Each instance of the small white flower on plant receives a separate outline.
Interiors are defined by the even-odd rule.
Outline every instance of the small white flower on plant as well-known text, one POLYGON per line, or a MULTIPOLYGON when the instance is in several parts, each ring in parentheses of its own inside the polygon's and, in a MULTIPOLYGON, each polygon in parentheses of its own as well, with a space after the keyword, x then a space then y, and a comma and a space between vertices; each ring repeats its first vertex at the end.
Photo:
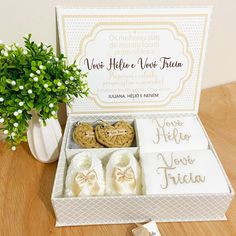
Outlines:
POLYGON ((19 109, 18 112, 20 115, 22 112, 22 110, 19 109))
POLYGON ((52 62, 48 61, 46 62, 49 64, 52 62))
POLYGON ((24 104, 25 103, 21 101, 20 103, 19 101, 19 106, 23 106, 24 104))
POLYGON ((18 89, 23 90, 24 88, 24 86, 22 85, 18 87, 20 88, 18 89))
POLYGON ((70 79, 72 82, 74 79, 74 77, 71 76, 70 79))
POLYGON ((33 81, 34 80, 36 83, 38 81, 38 77, 34 77, 33 81))
POLYGON ((0 102, 3 102, 4 100, 4 98, 2 97, 0 97, 0 102))
POLYGON ((4 134, 8 134, 8 130, 4 130, 3 132, 4 134))
POLYGON ((74 66, 73 71, 76 71, 78 69, 75 67, 74 66))
POLYGON ((67 81, 66 79, 65 84, 68 85, 69 83, 68 79, 67 81))
POLYGON ((80 72, 76 71, 76 75, 79 75, 79 73, 80 72))
POLYGON ((53 102, 52 104, 51 102, 49 105, 50 108, 53 108, 54 106, 53 102))
POLYGON ((4 118, 0 118, 0 123, 3 123, 4 122, 4 118))
POLYGON ((45 66, 41 65, 38 67, 42 70, 44 67, 45 66))
POLYGON ((30 73, 30 77, 33 77, 34 75, 34 73, 30 73))
POLYGON ((2 54, 6 57, 8 56, 8 53, 6 51, 2 54))
POLYGON ((12 151, 16 151, 16 147, 14 146, 11 147, 12 151))
POLYGON ((14 127, 18 127, 18 123, 16 121, 13 125, 14 127))
POLYGON ((41 73, 40 70, 37 70, 36 73, 39 74, 41 73))
POLYGON ((55 61, 58 62, 60 60, 56 57, 55 56, 55 61))
POLYGON ((59 87, 63 84, 60 82, 58 82, 57 85, 59 87))
POLYGON ((5 45, 5 49, 8 50, 12 50, 10 49, 12 48, 7 45, 5 45))
POLYGON ((18 111, 16 111, 12 114, 14 114, 14 116, 18 116, 18 111))
POLYGON ((68 74, 70 72, 67 70, 65 70, 65 73, 68 74))
POLYGON ((48 84, 44 84, 44 88, 48 88, 48 84))
POLYGON ((57 113, 54 111, 52 111, 51 114, 54 115, 57 113))
POLYGON ((23 50, 23 54, 26 55, 27 54, 27 50, 23 50))
POLYGON ((13 81, 10 83, 14 86, 17 84, 15 83, 17 82, 13 81))
POLYGON ((19 47, 19 44, 17 43, 14 44, 16 45, 14 46, 19 47))
POLYGON ((14 137, 15 135, 14 131, 13 133, 12 131, 11 136, 14 137))
POLYGON ((30 88, 28 91, 28 94, 32 94, 32 90, 30 88))

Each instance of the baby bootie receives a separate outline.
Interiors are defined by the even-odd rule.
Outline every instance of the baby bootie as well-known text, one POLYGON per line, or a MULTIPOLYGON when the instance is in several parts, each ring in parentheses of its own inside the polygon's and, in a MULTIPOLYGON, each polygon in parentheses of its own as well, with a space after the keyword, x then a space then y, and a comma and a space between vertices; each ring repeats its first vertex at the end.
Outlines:
POLYGON ((97 158, 94 154, 87 152, 83 152, 75 155, 70 164, 67 173, 65 187, 65 195, 68 197, 89 196, 104 195, 104 188, 105 190, 104 181, 104 174, 102 166, 101 160, 97 158))
POLYGON ((140 168, 138 163, 136 159, 132 153, 124 150, 120 150, 122 151, 117 151, 112 154, 106 167, 106 194, 109 195, 125 195, 140 194, 140 168))

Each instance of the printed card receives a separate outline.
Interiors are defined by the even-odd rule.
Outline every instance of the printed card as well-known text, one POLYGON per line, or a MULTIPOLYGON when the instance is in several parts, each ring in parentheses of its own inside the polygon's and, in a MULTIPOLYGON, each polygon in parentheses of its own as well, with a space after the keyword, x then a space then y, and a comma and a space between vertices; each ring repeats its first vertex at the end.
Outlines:
POLYGON ((76 62, 83 71, 88 73, 88 82, 90 89, 88 98, 76 99, 70 109, 71 113, 104 113, 170 111, 182 112, 186 111, 197 112, 200 94, 200 86, 207 34, 208 30, 209 9, 199 8, 171 8, 157 9, 57 9, 57 16, 61 51, 66 55, 68 63, 76 62))

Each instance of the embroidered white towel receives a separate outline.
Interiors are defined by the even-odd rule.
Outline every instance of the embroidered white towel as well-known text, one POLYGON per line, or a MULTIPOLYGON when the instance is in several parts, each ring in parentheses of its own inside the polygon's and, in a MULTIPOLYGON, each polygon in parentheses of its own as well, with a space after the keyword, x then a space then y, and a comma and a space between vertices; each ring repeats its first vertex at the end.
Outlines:
POLYGON ((171 151, 192 150, 197 149, 208 149, 208 141, 204 132, 196 117, 190 116, 188 117, 165 118, 147 119, 136 119, 135 122, 137 138, 138 145, 143 149, 147 151, 156 151, 160 152, 171 151))
POLYGON ((65 195, 68 197, 89 196, 104 195, 105 186, 104 181, 104 173, 102 165, 101 160, 97 158, 94 154, 87 152, 83 152, 75 155, 72 160, 68 168, 66 179, 65 188, 65 195))
POLYGON ((106 194, 109 195, 125 195, 140 194, 141 187, 140 172, 140 168, 138 162, 132 153, 128 151, 124 150, 113 152, 110 158, 106 167, 106 194))
POLYGON ((205 193, 225 193, 229 192, 229 188, 221 168, 214 154, 211 150, 199 150, 197 151, 174 152, 158 153, 150 153, 140 154, 140 158, 142 171, 143 189, 143 194, 170 194, 205 193))

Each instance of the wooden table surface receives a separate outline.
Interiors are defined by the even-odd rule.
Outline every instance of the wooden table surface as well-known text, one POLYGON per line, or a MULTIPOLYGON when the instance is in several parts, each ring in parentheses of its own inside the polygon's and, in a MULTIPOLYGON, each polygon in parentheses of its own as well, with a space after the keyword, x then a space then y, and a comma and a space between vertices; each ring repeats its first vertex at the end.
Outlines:
MULTIPOLYGON (((49 164, 43 164, 35 160, 31 155, 27 144, 23 144, 19 146, 16 152, 10 151, 5 143, 0 142, 0 236, 26 236, 31 235, 35 236, 39 235, 78 236, 86 235, 91 236, 116 236, 131 235, 131 231, 135 226, 135 224, 117 225, 110 225, 67 227, 56 228, 54 214, 50 199, 57 163, 49 164)), ((209 89, 203 91, 201 96, 200 111, 200 117, 212 141, 229 178, 235 190, 236 188, 236 82, 233 83, 209 89)), ((236 235, 236 200, 234 199, 227 213, 228 221, 208 222, 170 223, 159 223, 158 226, 162 236, 167 235, 190 236, 199 236, 203 235, 210 236, 231 236, 236 235)))

